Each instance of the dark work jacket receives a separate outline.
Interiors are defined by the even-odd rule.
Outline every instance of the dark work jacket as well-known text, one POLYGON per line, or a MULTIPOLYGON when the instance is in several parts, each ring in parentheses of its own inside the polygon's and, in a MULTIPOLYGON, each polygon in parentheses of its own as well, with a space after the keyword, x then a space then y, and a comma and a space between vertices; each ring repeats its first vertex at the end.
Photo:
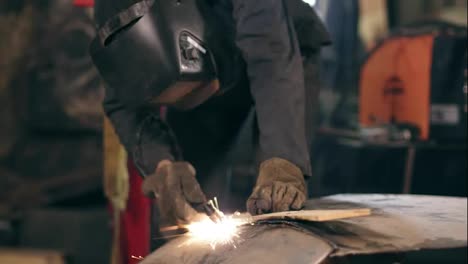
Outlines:
MULTIPOLYGON (((311 175, 311 169, 305 124, 305 97, 304 76, 301 51, 316 50, 322 45, 329 42, 328 34, 312 8, 300 0, 212 0, 215 6, 213 11, 225 15, 220 22, 225 26, 227 34, 231 34, 233 40, 242 53, 247 69, 250 91, 254 102, 257 118, 259 135, 260 161, 275 157, 283 158, 299 166, 305 175, 311 175)), ((167 124, 161 121, 158 110, 143 106, 139 109, 131 109, 124 106, 115 96, 111 87, 107 87, 104 108, 123 144, 133 159, 143 176, 153 172, 158 162, 163 159, 182 159, 177 148, 176 139, 167 124)), ((133 96, 130 90, 127 96, 133 96)))

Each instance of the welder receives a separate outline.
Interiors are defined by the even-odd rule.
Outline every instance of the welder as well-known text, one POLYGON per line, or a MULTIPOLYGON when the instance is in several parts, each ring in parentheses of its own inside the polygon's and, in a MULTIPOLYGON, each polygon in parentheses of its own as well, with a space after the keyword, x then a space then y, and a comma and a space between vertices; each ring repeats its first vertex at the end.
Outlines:
POLYGON ((317 110, 318 86, 318 58, 320 47, 328 42, 328 35, 311 6, 299 0, 185 0, 102 0, 95 3, 95 17, 98 29, 97 36, 91 46, 91 56, 106 85, 104 109, 132 160, 144 178, 143 188, 146 193, 155 195, 163 223, 181 223, 191 222, 207 201, 197 180, 205 175, 196 175, 198 168, 213 168, 219 161, 219 156, 232 142, 250 112, 254 111, 258 150, 258 175, 255 186, 247 202, 247 211, 253 214, 302 209, 307 197, 306 179, 311 176, 310 148, 314 114, 317 110), (161 111, 163 105, 167 110, 164 116, 161 111))

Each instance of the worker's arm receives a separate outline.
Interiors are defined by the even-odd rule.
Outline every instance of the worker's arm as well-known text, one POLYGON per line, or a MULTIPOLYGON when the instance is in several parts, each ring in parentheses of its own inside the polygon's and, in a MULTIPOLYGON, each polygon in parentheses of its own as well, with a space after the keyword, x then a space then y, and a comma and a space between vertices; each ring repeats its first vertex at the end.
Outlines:
POLYGON ((140 174, 145 177, 155 172, 156 167, 160 161, 165 160, 174 161, 174 150, 175 144, 166 125, 161 121, 157 111, 148 109, 131 109, 127 108, 118 101, 111 88, 107 88, 105 100, 103 105, 106 114, 111 121, 121 141, 128 153, 139 170, 140 174))
POLYGON ((233 15, 236 22, 236 43, 242 52, 246 62, 252 95, 254 99, 259 131, 259 137, 260 157, 262 164, 256 186, 247 203, 248 210, 253 214, 301 208, 306 198, 306 188, 303 176, 311 174, 310 162, 305 119, 305 92, 302 59, 295 31, 284 4, 282 0, 232 0, 233 6, 233 15))
POLYGON ((188 223, 198 216, 196 211, 192 208, 202 204, 206 199, 195 177, 196 171, 188 162, 174 162, 175 158, 180 158, 174 137, 171 133, 170 129, 159 117, 155 109, 144 109, 134 110, 127 108, 116 99, 112 89, 107 88, 104 108, 107 115, 110 119, 122 143, 144 178, 143 191, 148 196, 155 197, 161 213, 160 224, 169 225, 188 223))
POLYGON ((287 14, 282 0, 233 0, 233 13, 236 23, 236 43, 241 50, 246 61, 251 90, 254 99, 260 135, 259 141, 262 160, 266 160, 273 157, 283 158, 297 165, 305 175, 310 175, 311 171, 305 124, 305 92, 302 59, 293 25, 287 14))

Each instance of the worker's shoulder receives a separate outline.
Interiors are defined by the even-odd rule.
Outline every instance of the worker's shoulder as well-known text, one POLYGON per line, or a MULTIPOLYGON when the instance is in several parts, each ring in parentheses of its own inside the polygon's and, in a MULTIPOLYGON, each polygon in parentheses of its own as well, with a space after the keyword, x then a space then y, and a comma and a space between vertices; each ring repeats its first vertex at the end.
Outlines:
MULTIPOLYGON (((301 47, 305 47, 314 48, 329 44, 330 42, 330 37, 325 26, 313 7, 312 7, 307 3, 302 0, 284 0, 285 8, 289 16, 292 20, 297 34, 299 43, 301 47)), ((224 10, 225 14, 232 15, 233 2, 238 1, 237 3, 244 1, 251 1, 249 0, 206 0, 211 3, 212 3, 215 10, 224 10)))

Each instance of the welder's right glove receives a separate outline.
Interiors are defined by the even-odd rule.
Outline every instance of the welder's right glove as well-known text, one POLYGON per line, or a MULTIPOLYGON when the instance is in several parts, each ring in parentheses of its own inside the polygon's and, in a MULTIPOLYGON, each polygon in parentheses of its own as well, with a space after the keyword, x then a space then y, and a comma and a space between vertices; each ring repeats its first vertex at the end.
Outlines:
POLYGON ((206 201, 206 197, 202 191, 200 186, 195 177, 196 172, 193 166, 187 162, 179 162, 163 161, 158 166, 155 173, 145 178, 142 188, 144 193, 148 196, 156 198, 159 209, 161 226, 181 225, 189 223, 196 220, 200 216, 194 208, 198 207, 206 201))
POLYGON ((307 198, 307 192, 305 180, 302 172, 297 166, 286 160, 279 158, 273 158, 263 162, 260 166, 259 174, 256 185, 252 193, 247 202, 247 209, 250 214, 255 215, 274 212, 278 212, 292 210, 301 210, 307 198))

